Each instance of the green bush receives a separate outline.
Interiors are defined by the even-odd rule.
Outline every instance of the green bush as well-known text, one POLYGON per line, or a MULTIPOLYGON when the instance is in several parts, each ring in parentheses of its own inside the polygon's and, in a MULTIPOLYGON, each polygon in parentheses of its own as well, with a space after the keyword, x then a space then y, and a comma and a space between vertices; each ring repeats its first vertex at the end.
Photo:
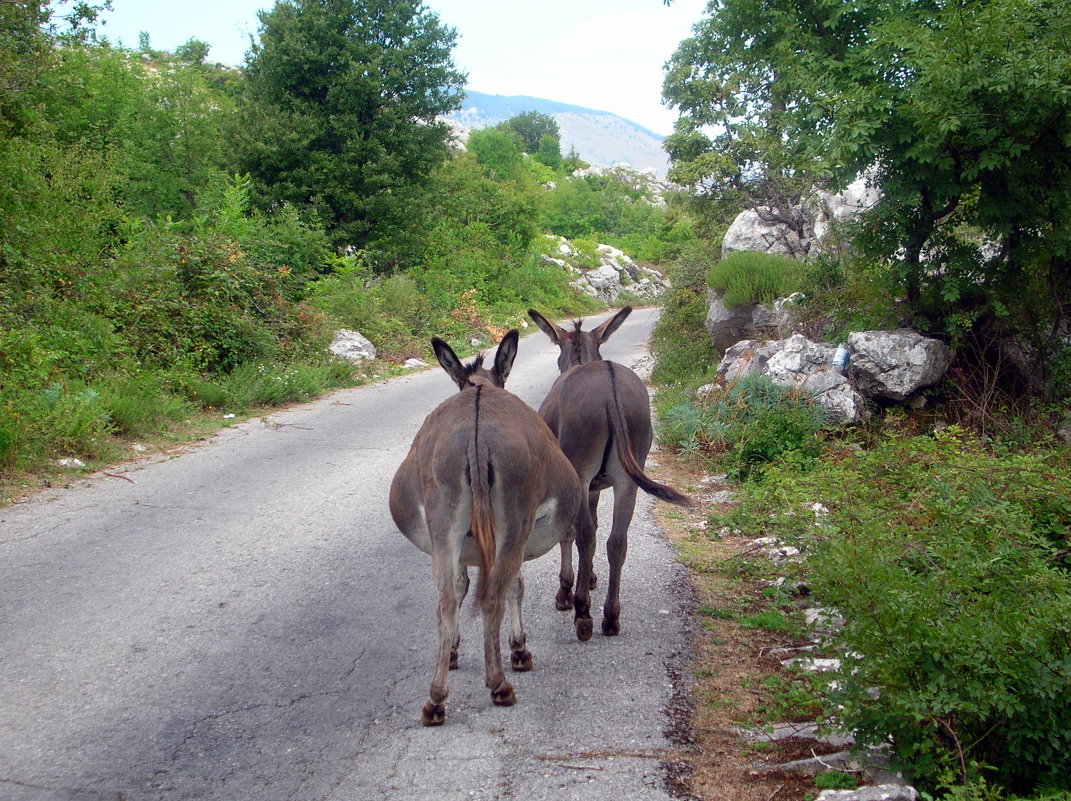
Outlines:
POLYGON ((691 247, 668 272, 672 287, 661 298, 662 311, 652 334, 651 349, 657 360, 651 378, 659 386, 698 382, 716 367, 718 357, 705 330, 707 290, 704 275, 713 255, 703 247, 691 247))
POLYGON ((173 392, 166 377, 159 374, 145 373, 131 376, 117 376, 102 384, 100 391, 102 402, 116 434, 138 437, 164 430, 171 424, 188 418, 194 409, 187 399, 173 392))
POLYGON ((707 273, 707 282, 712 289, 723 293, 722 299, 727 308, 749 303, 767 303, 801 290, 806 270, 803 264, 789 257, 750 251, 733 252, 711 266, 707 273))
POLYGON ((206 408, 241 411, 263 406, 269 407, 310 400, 331 389, 352 384, 352 367, 339 360, 324 359, 319 361, 243 363, 226 375, 209 380, 193 379, 185 381, 185 389, 190 399, 206 408))
POLYGON ((833 790, 853 790, 857 788, 858 784, 858 780, 854 775, 838 770, 828 770, 815 777, 815 787, 820 790, 832 789, 833 790))
POLYGON ((768 474, 766 484, 750 487, 746 503, 733 514, 736 521, 761 521, 781 538, 796 534, 811 554, 806 564, 813 592, 823 605, 835 607, 847 622, 835 639, 842 662, 826 689, 829 714, 839 728, 856 731, 860 743, 878 744, 891 737, 897 755, 924 788, 933 791, 950 782, 965 788, 987 780, 1008 792, 1029 793, 1044 787, 1068 789, 1071 772, 1071 578, 1067 557, 1071 543, 1071 471, 1046 453, 993 454, 952 428, 935 436, 885 439, 869 452, 845 453, 812 472, 768 474), (815 501, 826 507, 816 518, 815 501))
POLYGON ((825 424, 825 412, 813 399, 798 390, 777 385, 764 376, 752 374, 742 377, 723 393, 710 395, 705 401, 688 400, 666 409, 662 416, 659 432, 662 440, 685 451, 716 457, 731 477, 742 480, 762 477, 767 465, 790 457, 797 463, 812 464, 822 452, 820 434, 825 424))

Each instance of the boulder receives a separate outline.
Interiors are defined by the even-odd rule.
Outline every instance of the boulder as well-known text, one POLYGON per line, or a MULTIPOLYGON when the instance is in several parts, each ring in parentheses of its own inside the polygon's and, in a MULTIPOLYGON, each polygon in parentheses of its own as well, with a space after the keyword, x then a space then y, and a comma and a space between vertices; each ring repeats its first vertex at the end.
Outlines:
POLYGON ((881 192, 872 182, 872 178, 864 175, 859 177, 841 192, 835 193, 818 191, 816 201, 817 206, 813 228, 816 240, 820 242, 827 237, 833 225, 839 222, 850 220, 874 206, 880 200, 881 192))
POLYGON ((761 207, 757 209, 748 209, 740 213, 733 221, 723 237, 722 256, 739 251, 757 251, 799 258, 807 252, 808 246, 794 230, 780 223, 768 221, 769 207, 761 207))
POLYGON ((726 382, 732 382, 744 375, 755 373, 769 377, 773 382, 782 386, 795 387, 811 393, 819 404, 824 408, 831 424, 848 425, 862 423, 867 417, 865 398, 850 385, 848 378, 836 369, 832 363, 835 348, 812 342, 798 334, 784 340, 747 340, 736 343, 727 350, 717 368, 718 375, 726 382))
POLYGON ((782 386, 797 387, 813 394, 816 400, 826 411, 831 423, 842 425, 858 424, 867 417, 864 397, 850 385, 848 379, 833 366, 834 348, 813 342, 798 334, 782 342, 766 363, 764 372, 773 382, 782 386))
POLYGON ((915 788, 905 784, 885 784, 883 785, 871 785, 858 788, 854 790, 824 790, 817 796, 817 801, 917 801, 919 795, 915 788))
POLYGON ((708 305, 705 326, 711 338, 712 345, 716 351, 724 353, 737 342, 748 339, 769 338, 781 338, 789 335, 797 322, 792 307, 803 296, 799 293, 776 301, 772 304, 743 304, 729 309, 717 293, 708 290, 708 305))
POLYGON ((720 383, 731 383, 745 375, 756 373, 766 376, 779 385, 794 387, 810 392, 827 412, 831 423, 847 425, 863 422, 867 417, 866 398, 904 403, 913 401, 920 390, 938 383, 942 380, 951 362, 951 352, 943 342, 923 336, 911 330, 853 332, 841 348, 812 342, 799 333, 782 340, 743 339, 728 346, 716 369, 720 383), (848 356, 847 365, 843 367, 838 357, 846 350, 848 356))
POLYGON ((722 359, 717 368, 717 374, 727 383, 732 383, 745 375, 756 373, 763 374, 767 363, 780 347, 781 343, 773 340, 741 340, 734 344, 726 350, 722 359))
POLYGON ((743 211, 736 217, 723 237, 722 256, 737 251, 756 251, 789 256, 802 259, 826 246, 830 234, 836 223, 850 220, 875 205, 881 197, 880 190, 873 184, 873 176, 863 174, 841 192, 833 193, 819 190, 803 202, 782 211, 784 216, 793 218, 793 225, 778 221, 774 209, 766 205, 743 211))
POLYGON ((952 357, 950 348, 942 341, 926 337, 912 330, 901 329, 890 331, 865 331, 850 334, 846 343, 849 355, 849 361, 846 370, 858 390, 869 397, 900 402, 904 402, 920 390, 940 382, 950 366, 952 357))
POLYGON ((335 332, 329 351, 343 359, 354 362, 375 359, 377 354, 375 347, 368 339, 358 332, 345 329, 341 329, 335 332))
POLYGON ((748 332, 751 325, 754 308, 753 304, 744 304, 731 309, 725 305, 720 296, 708 289, 708 305, 705 326, 711 339, 712 345, 717 352, 725 352, 736 343, 750 338, 748 332))

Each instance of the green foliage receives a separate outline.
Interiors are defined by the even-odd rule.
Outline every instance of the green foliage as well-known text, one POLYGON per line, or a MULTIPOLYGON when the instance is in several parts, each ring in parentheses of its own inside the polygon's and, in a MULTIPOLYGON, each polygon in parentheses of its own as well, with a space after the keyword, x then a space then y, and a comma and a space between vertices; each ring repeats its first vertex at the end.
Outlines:
POLYGON ((836 725, 855 731, 861 742, 879 743, 891 735, 898 755, 927 790, 951 783, 968 787, 983 777, 1008 791, 1029 792, 1040 786, 1067 787, 1071 711, 1065 701, 1071 691, 1071 571, 1066 560, 1071 528, 1071 473, 1062 461, 1042 452, 995 455, 953 428, 934 437, 888 438, 871 451, 843 455, 813 471, 769 473, 765 484, 752 486, 738 519, 761 519, 783 538, 794 532, 808 546, 810 586, 823 605, 835 606, 847 622, 837 636, 841 668, 831 674, 826 698, 836 725), (817 519, 812 505, 818 500, 825 508, 817 519))
POLYGON ((669 272, 671 287, 661 298, 662 312, 652 334, 651 347, 656 360, 651 379, 660 386, 700 383, 717 364, 717 356, 709 337, 705 335, 706 302, 707 294, 705 275, 707 266, 716 256, 710 251, 701 247, 695 247, 687 250, 669 272))
POLYGON ((260 41, 253 44, 244 73, 246 86, 238 135, 239 169, 253 177, 257 204, 264 210, 286 202, 300 206, 313 205, 336 245, 361 249, 373 244, 386 251, 389 268, 398 239, 419 236, 426 208, 421 196, 435 167, 445 159, 448 128, 438 118, 459 106, 463 76, 454 69, 450 53, 457 34, 440 23, 438 16, 417 0, 341 0, 329 3, 299 0, 260 12, 260 41))
POLYGON ((798 465, 813 465, 821 452, 820 434, 825 424, 825 412, 811 398, 792 388, 778 386, 764 376, 750 374, 742 377, 723 392, 713 393, 702 400, 685 400, 663 411, 659 433, 662 440, 681 450, 716 457, 726 468, 730 476, 739 479, 760 479, 771 463, 788 459, 798 465))
POLYGON ((887 269, 897 297, 933 325, 943 325, 948 316, 971 311, 1011 321, 1008 328, 1040 337, 1071 296, 1068 261, 1071 256, 1071 61, 1067 57, 1071 7, 1066 3, 989 0, 932 4, 903 0, 801 4, 790 0, 718 2, 674 55, 667 73, 664 94, 683 114, 666 146, 673 157, 675 179, 753 204, 766 204, 785 219, 814 186, 842 185, 873 166, 883 197, 856 229, 855 244, 887 269))
POLYGON ((741 616, 737 622, 740 627, 746 629, 762 629, 770 631, 789 633, 795 631, 798 627, 788 620, 783 613, 775 609, 767 609, 752 615, 741 616))
POLYGON ((203 406, 237 411, 266 406, 274 406, 310 400, 333 388, 347 384, 350 380, 350 368, 342 363, 325 360, 302 362, 246 362, 228 374, 211 380, 193 379, 186 382, 185 390, 192 399, 203 406))
POLYGON ((399 361, 423 353, 432 316, 432 310, 425 296, 419 289, 414 278, 405 274, 378 279, 358 273, 326 278, 315 285, 310 304, 321 311, 338 326, 359 331, 373 343, 382 358, 399 361))
POLYGON ((486 176, 499 182, 518 178, 523 173, 522 158, 522 142, 512 131, 499 128, 484 128, 470 132, 466 147, 475 157, 476 161, 483 169, 486 176))
POLYGON ((538 148, 535 153, 535 158, 541 163, 554 170, 558 170, 562 165, 562 158, 560 148, 560 140, 556 136, 549 134, 545 134, 539 138, 538 148))
POLYGON ((195 410, 191 403, 172 386, 169 377, 164 373, 143 372, 132 374, 120 374, 112 380, 100 384, 101 399, 114 433, 122 436, 139 437, 154 434, 190 417, 195 410))
POLYGON ((858 785, 858 781, 857 777, 851 774, 836 770, 828 770, 815 777, 815 787, 819 790, 852 790, 856 789, 858 785))
POLYGON ((89 151, 81 147, 64 147, 43 133, 36 140, 0 139, 0 170, 6 177, 0 184, 0 215, 5 220, 0 232, 0 263, 3 267, 4 279, 0 284, 1 318, 4 313, 43 303, 51 292, 69 295, 87 281, 93 282, 95 278, 90 269, 109 247, 112 235, 122 216, 113 199, 118 177, 108 155, 89 151))
POLYGON ((896 302, 897 292, 885 273, 871 262, 850 254, 820 256, 805 263, 800 289, 806 300, 796 306, 802 322, 813 334, 810 338, 819 341, 842 342, 853 331, 895 329, 901 326, 901 310, 896 302))
POLYGON ((198 194, 222 173, 226 144, 221 134, 233 114, 233 102, 209 86, 202 67, 161 58, 155 69, 147 69, 133 53, 104 47, 70 47, 60 50, 45 87, 45 112, 59 142, 109 152, 123 181, 119 188, 127 211, 148 217, 167 216, 189 219, 198 203, 198 194))
POLYGON ((660 263, 674 259, 692 239, 691 221, 682 213, 675 197, 670 192, 670 205, 650 195, 644 178, 629 171, 616 169, 606 174, 570 177, 557 181, 544 206, 542 227, 552 233, 572 239, 598 237, 601 242, 617 246, 641 260, 660 263))
POLYGON ((557 154, 560 161, 560 133, 558 125, 552 116, 534 111, 525 111, 500 124, 499 128, 513 132, 519 137, 523 152, 530 154, 542 153, 545 147, 548 153, 552 150, 557 154))
MULTIPOLYGON (((0 272, 0 459, 5 479, 69 456, 96 463, 114 456, 117 437, 152 437, 186 424, 203 407, 242 409, 300 400, 354 379, 354 368, 324 356, 332 327, 353 327, 369 336, 387 360, 425 354, 430 335, 489 341, 534 306, 560 316, 593 310, 595 303, 569 286, 569 273, 543 261, 537 247, 548 186, 579 163, 574 154, 563 161, 553 125, 537 133, 532 157, 519 144, 528 130, 476 132, 469 152, 450 155, 439 116, 457 106, 460 76, 449 59, 455 35, 420 3, 361 0, 318 2, 279 3, 263 15, 264 26, 245 73, 207 63, 208 43, 191 40, 171 54, 152 48, 146 36, 136 51, 95 42, 84 27, 96 12, 86 3, 63 11, 75 27, 64 28, 54 5, 0 3, 0 272)), ((621 229, 642 238, 652 252, 666 254, 664 218, 638 215, 621 229)), ((592 226, 585 250, 591 258, 605 233, 592 226)), ((591 183, 592 195, 623 191, 591 183)))
POLYGON ((724 304, 729 308, 744 304, 767 303, 801 290, 804 267, 796 260, 785 256, 751 251, 742 251, 732 253, 710 266, 707 275, 708 286, 721 293, 724 304))

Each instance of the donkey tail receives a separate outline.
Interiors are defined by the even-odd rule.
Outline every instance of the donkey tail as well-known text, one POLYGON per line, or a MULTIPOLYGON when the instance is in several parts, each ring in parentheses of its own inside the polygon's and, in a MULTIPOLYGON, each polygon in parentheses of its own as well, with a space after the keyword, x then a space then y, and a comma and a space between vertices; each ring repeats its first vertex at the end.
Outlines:
POLYGON ((496 558, 497 540, 495 525, 495 515, 492 501, 493 469, 486 446, 480 439, 479 418, 480 388, 478 385, 476 397, 477 418, 469 453, 468 476, 472 497, 470 520, 470 529, 479 553, 479 574, 474 609, 482 609, 488 596, 488 586, 496 558))
POLYGON ((616 440, 619 462, 632 480, 644 491, 660 499, 680 506, 689 507, 693 504, 690 498, 667 485, 654 480, 647 475, 634 456, 628 426, 624 419, 617 393, 615 372, 612 363, 606 362, 610 372, 612 393, 612 401, 607 407, 607 417, 611 435, 616 440))

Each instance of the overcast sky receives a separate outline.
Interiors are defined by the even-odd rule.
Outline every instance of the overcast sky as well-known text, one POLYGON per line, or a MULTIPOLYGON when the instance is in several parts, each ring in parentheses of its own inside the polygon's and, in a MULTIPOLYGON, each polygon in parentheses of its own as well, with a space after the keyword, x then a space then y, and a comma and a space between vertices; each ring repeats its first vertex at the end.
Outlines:
MULTIPOLYGON (((661 105, 662 66, 704 13, 707 0, 676 0, 668 7, 660 0, 427 0, 427 6, 438 14, 443 23, 457 29, 459 36, 454 55, 457 66, 469 75, 468 87, 474 91, 506 95, 527 95, 615 113, 662 135, 670 134, 676 114, 661 105)), ((257 10, 270 7, 273 0, 112 0, 114 10, 104 16, 103 34, 130 47, 137 47, 140 31, 148 32, 153 48, 171 50, 193 37, 210 44, 210 59, 240 65, 258 26, 257 10)))

